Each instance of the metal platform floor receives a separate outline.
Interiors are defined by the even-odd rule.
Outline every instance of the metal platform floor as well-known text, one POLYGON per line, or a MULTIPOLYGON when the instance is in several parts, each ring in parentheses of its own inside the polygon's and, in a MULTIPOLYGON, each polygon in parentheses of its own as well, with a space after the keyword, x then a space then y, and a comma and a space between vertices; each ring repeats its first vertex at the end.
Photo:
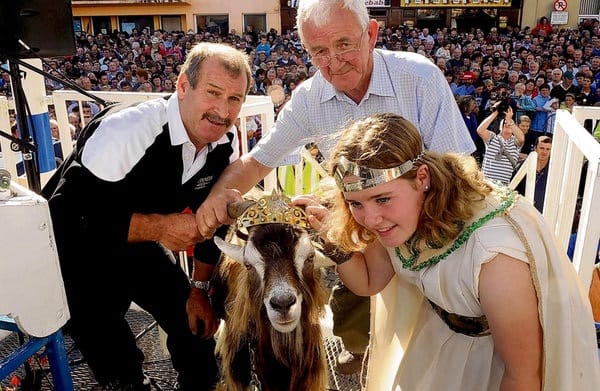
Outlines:
MULTIPOLYGON (((148 331, 138 339, 138 345, 145 354, 144 369, 153 382, 154 390, 172 391, 177 375, 172 367, 170 359, 163 350, 160 342, 159 331, 157 327, 150 327, 153 323, 153 318, 145 312, 140 310, 130 309, 127 315, 127 319, 135 335, 141 334, 144 330, 148 331)), ((326 348, 330 377, 329 391, 360 391, 359 375, 345 376, 337 374, 332 367, 337 355, 342 351, 343 347, 340 339, 333 336, 327 336, 324 341, 326 348)), ((82 362, 71 366, 71 371, 75 391, 90 391, 96 384, 89 367, 82 362)), ((38 384, 30 385, 24 385, 20 390, 26 391, 43 390, 53 390, 48 371, 37 371, 33 379, 38 384)), ((0 341, 0 357, 4 357, 18 347, 19 343, 17 335, 13 333, 0 341)), ((79 352, 73 348, 73 343, 67 334, 65 338, 66 349, 69 353, 70 362, 82 361, 79 352)), ((34 369, 48 367, 42 362, 32 360, 31 364, 34 369)), ((1 381, 2 390, 6 390, 9 385, 10 377, 1 381)), ((21 369, 15 373, 22 378, 25 372, 21 369)))

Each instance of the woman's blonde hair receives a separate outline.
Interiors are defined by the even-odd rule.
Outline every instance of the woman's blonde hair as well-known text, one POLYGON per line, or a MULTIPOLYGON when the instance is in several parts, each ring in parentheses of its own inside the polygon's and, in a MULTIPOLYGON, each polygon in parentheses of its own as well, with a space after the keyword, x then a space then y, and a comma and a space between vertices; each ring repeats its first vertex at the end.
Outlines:
MULTIPOLYGON (((409 160, 413 160, 414 168, 400 178, 415 182, 418 167, 425 164, 429 168, 430 180, 430 188, 426 195, 417 230, 414 235, 426 243, 445 243, 455 238, 463 227, 460 223, 473 217, 473 204, 482 200, 494 189, 485 180, 473 157, 451 153, 441 154, 423 149, 421 136, 413 124, 399 115, 387 113, 370 116, 352 123, 342 131, 330 160, 330 175, 334 175, 335 169, 342 156, 364 167, 381 169, 396 167, 409 160)), ((352 217, 348 206, 341 192, 337 187, 329 186, 325 193, 325 199, 333 205, 331 215, 324 227, 328 239, 346 251, 358 251, 375 239, 375 235, 357 223, 352 217)))

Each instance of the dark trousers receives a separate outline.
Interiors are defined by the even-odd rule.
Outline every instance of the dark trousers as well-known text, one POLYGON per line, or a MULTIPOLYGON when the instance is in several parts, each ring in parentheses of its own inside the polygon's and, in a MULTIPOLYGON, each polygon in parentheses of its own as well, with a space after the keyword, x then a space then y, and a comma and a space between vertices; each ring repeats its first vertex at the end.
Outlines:
POLYGON ((152 243, 130 244, 118 255, 110 255, 105 260, 93 251, 103 253, 102 249, 88 249, 89 256, 66 256, 61 258, 61 262, 71 317, 68 330, 100 384, 114 381, 137 384, 143 379, 142 366, 144 355, 136 345, 135 337, 124 317, 132 301, 151 314, 168 336, 167 345, 182 390, 210 390, 216 381, 218 369, 214 355, 214 339, 203 340, 190 333, 185 307, 190 289, 188 278, 178 265, 173 264, 156 244, 152 243))
POLYGON ((333 316, 333 334, 341 338, 345 349, 353 353, 364 353, 369 343, 370 301, 370 297, 357 296, 353 293, 339 280, 335 287, 334 286, 330 300, 330 305, 333 316))

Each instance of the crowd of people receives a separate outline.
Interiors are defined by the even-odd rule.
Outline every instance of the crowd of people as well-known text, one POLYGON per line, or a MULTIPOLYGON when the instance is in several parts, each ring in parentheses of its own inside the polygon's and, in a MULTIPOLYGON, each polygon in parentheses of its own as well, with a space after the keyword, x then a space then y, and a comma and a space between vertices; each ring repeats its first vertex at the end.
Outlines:
MULTIPOLYGON (((275 167, 299 161, 298 149, 311 142, 317 146, 338 186, 329 210, 314 196, 295 200, 306 207, 310 223, 334 249, 328 254, 338 265, 342 282, 332 290, 334 333, 342 337, 348 354, 338 358, 338 371, 346 364, 360 366, 369 343, 372 353, 368 389, 494 389, 505 388, 591 389, 600 383, 590 310, 565 255, 558 254, 541 216, 511 192, 495 187, 483 177, 506 183, 517 163, 538 141, 552 133, 552 111, 561 106, 591 105, 600 100, 600 26, 595 20, 569 30, 550 27, 544 17, 536 27, 459 31, 441 26, 435 31, 404 26, 382 27, 368 16, 364 1, 304 0, 298 10, 297 29, 281 35, 273 29, 257 33, 250 27, 243 33, 140 31, 78 36, 75 55, 47 61, 47 70, 76 81, 83 90, 169 92, 174 95, 127 107, 118 106, 102 111, 91 103, 72 107, 75 129, 84 115, 89 127, 75 130, 76 147, 43 191, 50 204, 71 312, 71 331, 103 389, 149 389, 148 380, 140 369, 143 359, 122 317, 132 300, 139 301, 169 333, 168 345, 182 390, 210 389, 216 380, 216 363, 212 354, 215 315, 208 304, 210 273, 218 256, 209 239, 230 223, 226 203, 237 200, 275 167), (246 154, 237 159, 237 133, 231 130, 247 93, 271 96, 275 90, 285 95, 277 104, 275 127, 246 154), (165 254, 164 247, 178 251, 195 243, 192 285, 165 254), (371 309, 369 297, 385 289, 395 290, 387 300, 371 309), (166 178, 164 193, 150 190, 157 171, 166 178), (108 193, 123 201, 116 206, 100 202, 108 193), (410 332, 396 313, 412 315, 410 332), (89 278, 104 295, 90 296, 89 278), (132 129, 124 136, 114 136, 124 126, 132 129), (121 340, 107 341, 110 328, 121 340), (495 164, 506 157, 511 167, 495 164), (369 336, 369 312, 375 321, 369 336), (94 322, 99 309, 105 322, 94 322), (405 308, 395 298, 409 299, 405 308), (408 343, 409 351, 393 344, 408 343), (541 269, 557 273, 547 278, 541 269), (188 206, 196 215, 181 213, 188 206), (469 278, 461 279, 458 274, 466 270, 469 278), (98 250, 80 259, 91 247, 98 250)), ((66 86, 61 82, 47 81, 48 92, 66 86)), ((260 136, 259 128, 249 124, 254 136, 260 136)))
MULTIPOLYGON (((440 27, 433 31, 400 25, 379 28, 375 47, 388 51, 405 51, 419 53, 435 63, 444 72, 454 94, 458 96, 473 96, 477 105, 472 109, 478 124, 490 114, 491 107, 500 99, 509 99, 513 107, 515 123, 519 124, 524 114, 530 120, 532 132, 538 135, 552 132, 554 108, 545 105, 550 100, 557 100, 559 108, 571 110, 574 105, 590 106, 600 101, 600 29, 598 20, 587 20, 575 28, 560 28, 550 25, 546 17, 541 17, 538 24, 533 27, 508 26, 505 30, 494 27, 487 31, 475 28, 462 32, 454 28, 440 27)), ((185 32, 134 28, 130 33, 116 30, 109 34, 81 34, 76 37, 76 51, 72 56, 50 59, 44 67, 55 76, 64 77, 76 82, 82 89, 90 91, 133 91, 173 93, 178 74, 191 48, 199 42, 215 42, 233 46, 248 55, 253 77, 250 94, 273 96, 278 110, 289 100, 291 93, 300 83, 314 75, 318 68, 302 45, 298 32, 294 30, 281 34, 273 28, 268 31, 256 32, 252 26, 240 33, 234 30, 221 34, 211 29, 185 32)), ((9 72, 2 71, 0 79, 0 94, 11 95, 9 72)), ((65 84, 46 78, 46 92, 65 88, 65 84)), ((82 123, 80 113, 74 113, 70 121, 79 132, 82 123)), ((252 147, 261 136, 259 122, 257 131, 248 141, 252 147)), ((479 155, 483 155, 484 146, 472 131, 479 155)), ((527 152, 531 151, 532 143, 525 145, 527 152)), ((593 124, 587 124, 591 132, 593 124)))
MULTIPOLYGON (((542 109, 549 96, 543 94, 542 86, 547 84, 551 98, 558 98, 560 107, 570 109, 574 104, 588 106, 600 101, 600 28, 597 20, 589 20, 574 28, 560 28, 549 25, 547 17, 542 17, 535 27, 508 26, 505 30, 494 27, 487 31, 475 28, 460 33, 456 28, 439 27, 434 31, 401 25, 379 28, 375 47, 386 50, 416 52, 431 60, 443 71, 454 93, 458 95, 472 95, 476 98, 479 123, 484 119, 494 101, 494 96, 523 96, 525 101, 534 100, 535 108, 526 105, 515 112, 517 123, 521 110, 533 114, 532 131, 544 131, 548 112, 542 109)), ((302 45, 297 29, 282 34, 272 28, 267 32, 257 32, 249 25, 244 32, 239 33, 234 30, 220 34, 211 29, 186 32, 157 30, 148 28, 134 29, 129 33, 116 30, 109 34, 81 34, 76 37, 76 51, 72 56, 50 59, 45 68, 56 76, 63 75, 87 91, 135 91, 172 93, 182 65, 192 47, 199 42, 215 42, 230 45, 247 54, 254 77, 250 94, 267 95, 274 86, 280 86, 286 96, 278 105, 285 103, 296 86, 313 75, 318 69, 302 45)), ((0 81, 0 94, 11 95, 8 72, 3 72, 0 81)), ((65 84, 46 78, 47 91, 65 88, 65 84)))

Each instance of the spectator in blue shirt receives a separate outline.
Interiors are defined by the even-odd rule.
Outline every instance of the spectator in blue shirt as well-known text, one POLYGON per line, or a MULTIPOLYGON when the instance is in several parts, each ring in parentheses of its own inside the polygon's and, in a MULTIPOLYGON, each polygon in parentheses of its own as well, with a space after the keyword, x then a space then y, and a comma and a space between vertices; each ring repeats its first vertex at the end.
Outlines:
POLYGON ((547 102, 551 99, 550 94, 550 88, 548 84, 544 83, 539 88, 539 93, 533 100, 535 107, 535 113, 532 119, 531 128, 533 132, 543 133, 545 132, 548 113, 547 109, 544 108, 547 102))
POLYGON ((475 87, 472 85, 475 80, 475 76, 473 72, 468 71, 463 74, 462 79, 462 84, 455 89, 454 93, 462 96, 467 95, 472 95, 475 91, 475 87))
POLYGON ((256 52, 264 51, 267 58, 271 57, 271 47, 267 40, 267 36, 263 34, 263 35, 260 36, 260 42, 256 47, 256 52))

